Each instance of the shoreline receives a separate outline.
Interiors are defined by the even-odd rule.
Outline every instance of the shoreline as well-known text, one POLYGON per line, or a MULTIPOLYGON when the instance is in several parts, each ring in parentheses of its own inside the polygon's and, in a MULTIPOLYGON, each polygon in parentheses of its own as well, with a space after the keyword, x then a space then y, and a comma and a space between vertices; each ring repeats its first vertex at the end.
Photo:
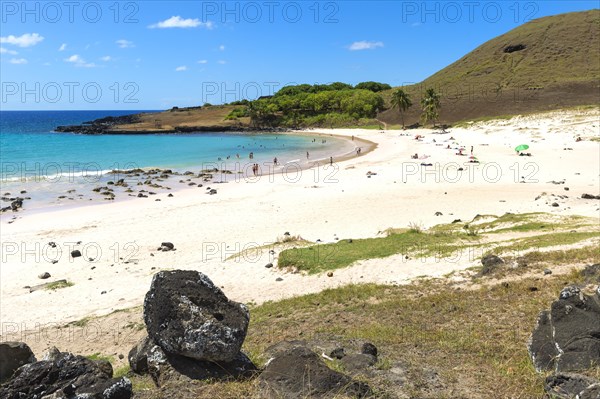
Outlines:
MULTIPOLYGON (((333 172, 320 165, 293 178, 278 173, 232 185, 215 196, 199 195, 199 189, 183 189, 168 201, 125 201, 118 203, 99 203, 93 210, 83 207, 31 214, 24 213, 18 223, 2 225, 2 239, 8 247, 0 268, 2 300, 0 315, 3 321, 21 323, 62 323, 140 305, 153 274, 164 269, 189 269, 204 272, 235 301, 261 303, 319 291, 350 283, 405 284, 419 276, 440 276, 477 265, 477 259, 430 261, 411 260, 398 263, 399 257, 372 259, 336 271, 332 278, 320 274, 307 276, 264 266, 276 262, 279 250, 272 254, 266 249, 253 258, 226 259, 250 246, 270 248, 287 232, 311 242, 333 243, 339 239, 376 237, 389 228, 403 228, 413 223, 425 228, 459 219, 467 221, 478 215, 514 213, 543 212, 553 215, 579 215, 598 218, 599 201, 581 198, 582 193, 599 194, 600 188, 598 172, 600 141, 574 141, 574 134, 598 136, 598 117, 596 113, 559 113, 543 117, 481 123, 467 128, 456 128, 446 135, 435 134, 431 129, 415 130, 409 137, 396 131, 337 130, 330 133, 372 141, 378 148, 346 160, 333 172), (74 286, 52 291, 30 291, 22 287, 44 283, 36 277, 45 271, 52 275, 48 282, 67 278, 74 286), (468 148, 473 145, 481 164, 470 164, 445 146, 455 141, 468 148), (532 157, 515 156, 514 145, 530 142, 532 157), (428 155, 428 167, 409 157, 416 152, 428 155), (172 242, 177 250, 169 252, 156 251, 166 241, 172 242), (46 247, 49 242, 55 242, 63 255, 57 255, 46 247), (69 255, 71 249, 80 249, 84 256, 73 259, 69 255), (414 140, 413 134, 423 134, 424 140, 414 140), (462 174, 457 172, 457 165, 466 169, 462 174), (55 265, 50 261, 53 255, 59 260, 55 265), (494 170, 501 173, 496 180, 494 170)), ((323 130, 313 134, 331 134, 323 130)))
MULTIPOLYGON (((10 223, 19 218, 26 212, 28 214, 48 212, 102 204, 107 203, 101 197, 82 202, 80 198, 75 201, 62 201, 58 203, 56 198, 35 201, 44 201, 43 205, 38 203, 32 208, 24 207, 17 212, 6 212, 0 213, 0 223, 5 222, 10 219, 10 223)), ((352 159, 365 154, 376 148, 377 144, 367 140, 356 138, 353 142, 351 136, 340 135, 336 134, 310 130, 303 131, 287 131, 279 134, 284 135, 307 137, 333 137, 344 140, 348 143, 360 144, 366 149, 358 156, 354 150, 333 154, 334 162, 341 162, 352 159)), ((293 169, 300 172, 317 167, 321 164, 330 163, 328 158, 318 158, 310 161, 289 162, 280 167, 273 167, 272 162, 266 161, 260 164, 266 167, 269 172, 256 175, 259 176, 268 176, 272 174, 279 174, 286 173, 286 168, 293 164, 293 169)), ((171 183, 175 183, 176 177, 185 178, 184 171, 196 169, 202 170, 209 165, 225 165, 226 161, 219 159, 218 161, 180 167, 168 165, 160 166, 148 166, 139 169, 145 171, 156 170, 160 171, 167 170, 174 170, 177 172, 170 176, 171 183)), ((105 185, 106 181, 118 180, 117 176, 123 176, 119 172, 114 178, 110 170, 102 171, 101 177, 96 181, 94 185, 105 185)), ((241 175, 243 179, 251 178, 247 167, 237 169, 241 164, 248 165, 252 162, 243 162, 239 159, 234 162, 233 173, 244 170, 247 175, 241 175)), ((229 183, 227 176, 224 172, 232 169, 223 169, 216 172, 221 179, 214 178, 209 184, 229 183)), ((112 203, 136 200, 149 200, 146 198, 138 198, 120 195, 112 203)), ((81 181, 71 183, 65 186, 65 189, 78 189, 85 187, 85 183, 81 181)), ((176 185, 163 193, 176 193, 194 188, 182 187, 176 185)), ((16 181, 9 184, 14 185, 18 193, 23 187, 16 186, 22 182, 16 181)), ((272 132, 258 131, 252 134, 273 134, 272 132)), ((217 132, 227 134, 243 134, 240 132, 217 132)), ((16 197, 25 197, 30 194, 20 194, 16 197)), ((26 182, 25 185, 39 183, 33 182, 26 182)), ((239 182, 237 174, 234 179, 239 182)), ((82 175, 80 180, 85 179, 82 175)))

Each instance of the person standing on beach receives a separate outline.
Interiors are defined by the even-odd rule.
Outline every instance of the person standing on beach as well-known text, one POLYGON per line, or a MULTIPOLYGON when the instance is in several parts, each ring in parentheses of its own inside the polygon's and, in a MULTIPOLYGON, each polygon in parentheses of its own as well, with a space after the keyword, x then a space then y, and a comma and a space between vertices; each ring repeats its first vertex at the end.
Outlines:
POLYGON ((306 154, 306 158, 309 159, 309 153, 307 150, 306 154))
POLYGON ((333 157, 330 157, 330 164, 332 167, 333 163, 333 157))
POLYGON ((473 155, 474 147, 475 146, 471 146, 471 155, 473 155))
POLYGON ((277 166, 278 162, 277 156, 276 158, 275 156, 273 163, 274 161, 274 165, 277 166))

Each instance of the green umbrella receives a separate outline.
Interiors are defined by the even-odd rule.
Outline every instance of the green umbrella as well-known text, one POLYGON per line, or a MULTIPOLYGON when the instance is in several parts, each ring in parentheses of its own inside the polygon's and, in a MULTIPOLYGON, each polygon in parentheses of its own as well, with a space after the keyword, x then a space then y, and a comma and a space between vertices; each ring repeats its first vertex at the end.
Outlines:
POLYGON ((524 144, 517 146, 515 149, 516 153, 517 152, 523 151, 529 149, 529 146, 525 144, 524 144))

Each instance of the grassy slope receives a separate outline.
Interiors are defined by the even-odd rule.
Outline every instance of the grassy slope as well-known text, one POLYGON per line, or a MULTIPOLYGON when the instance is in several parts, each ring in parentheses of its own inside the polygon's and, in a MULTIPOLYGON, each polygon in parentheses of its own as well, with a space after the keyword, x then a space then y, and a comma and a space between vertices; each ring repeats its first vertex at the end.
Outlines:
MULTIPOLYGON (((462 120, 493 116, 520 114, 580 105, 599 104, 600 97, 600 10, 591 10, 584 12, 569 13, 537 19, 516 28, 483 44, 457 61, 418 84, 404 88, 412 95, 414 105, 405 116, 407 125, 417 122, 420 112, 419 101, 426 88, 433 87, 443 95, 440 122, 451 123, 462 120), (504 53, 506 46, 524 44, 528 48, 512 53, 504 53)), ((389 110, 378 116, 381 121, 398 124, 400 120, 397 110, 389 110)))
MULTIPOLYGON (((379 348, 380 359, 370 376, 358 376, 372 385, 378 398, 411 397, 425 399, 468 399, 542 398, 545 375, 536 373, 529 358, 526 345, 540 311, 547 308, 566 284, 583 283, 578 271, 569 274, 528 277, 500 284, 489 278, 475 280, 476 285, 458 286, 444 280, 421 281, 408 286, 351 285, 318 293, 265 304, 251 308, 251 323, 244 346, 255 362, 262 364, 267 360, 263 354, 267 347, 282 340, 302 339, 322 347, 333 344, 353 350, 363 342, 371 341, 379 348), (389 379, 402 369, 404 384, 389 379)), ((256 381, 223 383, 198 381, 191 384, 177 384, 156 389, 148 377, 131 376, 138 399, 172 397, 201 399, 255 397, 258 390, 256 381)), ((600 367, 583 372, 600 379, 600 367)), ((329 365, 343 372, 343 365, 333 361, 329 365)))

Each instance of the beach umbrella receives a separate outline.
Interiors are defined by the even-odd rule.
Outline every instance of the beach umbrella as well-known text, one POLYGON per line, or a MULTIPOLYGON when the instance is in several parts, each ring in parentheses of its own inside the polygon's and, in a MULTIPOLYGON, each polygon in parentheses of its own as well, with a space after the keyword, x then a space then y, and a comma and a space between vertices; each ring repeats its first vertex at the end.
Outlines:
POLYGON ((522 151, 529 149, 529 146, 525 144, 522 144, 520 145, 515 148, 515 151, 519 152, 522 151))
POLYGON ((472 160, 477 160, 477 157, 476 157, 472 155, 468 158, 472 160))

